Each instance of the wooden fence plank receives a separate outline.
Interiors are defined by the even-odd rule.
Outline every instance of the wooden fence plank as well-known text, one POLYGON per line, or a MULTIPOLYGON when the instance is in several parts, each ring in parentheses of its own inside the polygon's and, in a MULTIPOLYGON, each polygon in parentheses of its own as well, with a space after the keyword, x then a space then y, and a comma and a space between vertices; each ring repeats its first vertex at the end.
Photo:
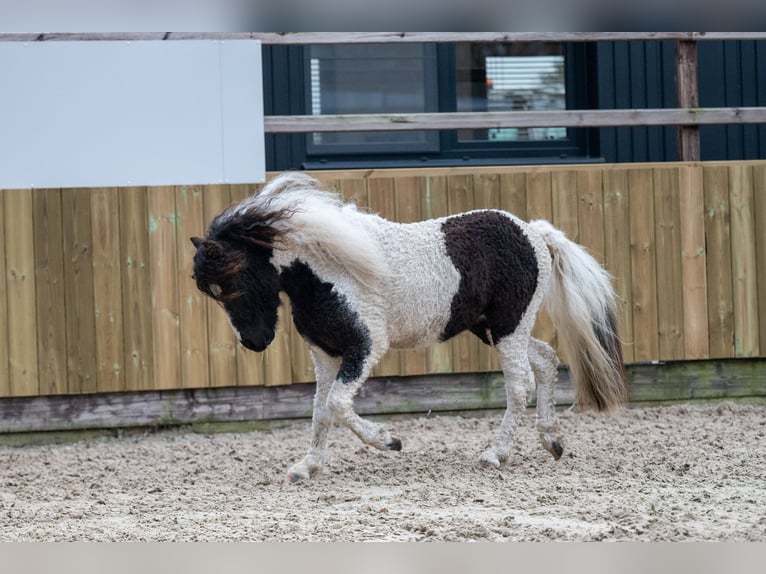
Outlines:
MULTIPOLYGON (((237 381, 238 386, 256 386, 265 384, 264 367, 264 361, 265 357, 263 353, 257 353, 246 348, 240 344, 235 344, 237 381)), ((231 202, 238 202, 243 200, 251 195, 258 190, 261 186, 257 185, 244 185, 231 185, 230 190, 231 202)), ((284 306, 279 311, 279 319, 280 323, 284 323, 289 328, 291 321, 289 314, 289 306, 284 306)))
POLYGON ((122 257, 122 283, 123 305, 125 390, 143 390, 153 388, 153 354, 151 292, 149 268, 147 189, 143 187, 121 188, 118 193, 121 223, 120 230, 120 250, 122 257))
MULTIPOLYGON (((546 171, 535 171, 529 173, 527 177, 527 216, 528 220, 539 219, 552 220, 553 211, 551 181, 551 173, 546 171)), ((552 321, 545 310, 540 309, 533 333, 534 337, 555 345, 556 339, 556 333, 552 321)))
MULTIPOLYGON (((209 350, 209 386, 229 386, 237 383, 236 348, 237 342, 226 312, 215 301, 206 297, 209 350)), ((212 185, 203 190, 203 209, 206 228, 216 215, 231 204, 230 185, 212 185)))
MULTIPOLYGON (((567 238, 575 242, 579 242, 578 207, 577 175, 575 171, 559 171, 551 174, 552 215, 551 222, 566 234, 567 238)), ((565 348, 558 344, 558 333, 556 333, 553 340, 549 342, 557 348, 557 352, 562 363, 567 363, 568 359, 565 348)))
POLYGON ((513 214, 522 219, 527 220, 527 204, 526 175, 523 173, 514 173, 510 174, 500 174, 500 208, 513 214))
MULTIPOLYGON (((729 171, 729 189, 730 205, 732 278, 734 323, 734 352, 736 357, 749 357, 758 356, 760 352, 758 316, 758 293, 754 217, 753 173, 749 166, 730 166, 729 171)), ((760 229, 761 234, 766 233, 765 229, 760 229)))
MULTIPOLYGON (((263 353, 263 368, 264 384, 270 386, 283 385, 290 384, 292 376, 291 370, 290 331, 291 321, 289 317, 283 315, 278 323, 276 333, 273 341, 263 353)), ((280 296, 281 301, 280 312, 284 312, 288 308, 289 300, 283 292, 280 296)))
POLYGON ((63 190, 62 196, 64 253, 66 260, 64 279, 66 296, 68 375, 70 391, 84 393, 97 392, 96 327, 94 299, 90 189, 85 189, 63 190))
MULTIPOLYGON (((474 200, 474 209, 499 209, 500 205, 500 183, 498 174, 477 174, 473 176, 474 200)), ((494 348, 488 346, 479 342, 478 349, 479 371, 501 371, 498 356, 494 348)))
MULTIPOLYGON (((392 220, 396 220, 395 183, 394 178, 376 178, 368 180, 368 195, 369 207, 371 211, 387 219, 392 220)), ((373 370, 374 376, 389 376, 398 374, 401 360, 397 351, 389 351, 381 360, 373 370)))
MULTIPOLYGON (((4 190, 0 192, 0 397, 12 396, 9 374, 9 365, 8 342, 9 333, 8 329, 9 325, 8 316, 8 301, 6 257, 7 249, 5 217, 5 197, 9 192, 4 190)), ((11 242, 15 241, 12 237, 11 242)))
POLYGON ((35 274, 37 318, 39 393, 49 395, 68 393, 67 352, 67 329, 64 278, 65 265, 63 248, 64 242, 62 226, 62 198, 60 189, 37 189, 33 192, 34 226, 35 274))
POLYGON ((683 307, 684 359, 703 359, 709 357, 709 345, 707 307, 707 291, 704 198, 701 166, 691 166, 680 168, 680 178, 679 195, 681 255, 681 288, 683 295, 683 307))
POLYGON ((13 396, 26 396, 39 394, 35 294, 34 239, 32 191, 28 189, 5 190, 4 216, 6 245, 7 317, 8 339, 9 394, 13 396))
MULTIPOLYGON (((466 332, 452 338, 452 347, 453 367, 456 372, 471 372, 479 370, 479 345, 483 344, 472 334, 466 332)), ((468 211, 474 208, 473 175, 449 175, 447 179, 448 204, 450 213, 455 214, 468 211)))
MULTIPOLYGON (((424 176, 425 192, 422 196, 421 214, 426 219, 440 218, 449 215, 449 206, 447 190, 447 180, 445 176, 424 176)), ((426 350, 427 373, 447 373, 453 371, 452 356, 452 343, 447 341, 432 346, 426 350)))
POLYGON ((648 361, 657 357, 659 350, 658 338, 657 293, 655 263, 655 246, 653 216, 654 210, 653 175, 651 169, 641 169, 628 171, 629 190, 632 288, 633 314, 634 360, 639 361, 648 361))
POLYGON ((607 271, 613 276, 613 284, 618 297, 618 326, 623 348, 623 357, 626 362, 633 362, 634 352, 632 282, 630 259, 631 244, 630 237, 630 221, 628 171, 624 169, 607 169, 604 174, 604 255, 607 271))
POLYGON ((180 333, 180 315, 178 295, 178 279, 176 233, 177 214, 174 188, 170 186, 152 188, 148 194, 148 205, 149 257, 151 286, 153 346, 155 359, 153 363, 153 388, 158 389, 178 388, 182 385, 180 333))
POLYGON ((604 225, 603 202, 603 186, 602 171, 577 171, 578 220, 579 224, 579 243, 587 248, 591 255, 595 257, 603 266, 604 262, 604 225))
MULTIPOLYGON (((422 199, 425 194, 423 178, 415 177, 397 178, 395 185, 396 209, 396 220, 402 223, 411 223, 422 220, 421 209, 422 199)), ((401 375, 415 375, 427 373, 425 349, 400 350, 401 375)))
POLYGON ((654 211, 656 251, 656 283, 665 287, 658 299, 658 315, 659 359, 664 360, 682 359, 684 355, 683 287, 681 269, 680 207, 679 196, 680 182, 677 169, 656 168, 654 172, 654 211))
POLYGON ((710 341, 710 358, 727 358, 733 356, 733 342, 734 322, 731 255, 730 216, 728 180, 728 168, 724 166, 705 166, 703 170, 704 206, 706 217, 705 228, 707 247, 708 326, 710 341))
POLYGON ((188 388, 203 388, 209 386, 209 375, 208 362, 209 356, 207 318, 207 304, 204 296, 197 288, 192 278, 193 268, 193 258, 195 250, 189 238, 193 236, 204 236, 208 222, 204 219, 203 196, 205 192, 201 186, 181 186, 176 188, 176 207, 177 213, 176 238, 179 306, 181 363, 181 386, 188 388))
POLYGON ((125 390, 123 315, 121 265, 122 260, 120 236, 120 230, 119 189, 91 189, 91 221, 95 326, 97 335, 96 340, 96 354, 97 388, 99 392, 113 392, 125 390))
POLYGON ((766 165, 762 164, 753 167, 754 199, 755 243, 756 247, 757 277, 757 290, 759 333, 760 351, 762 356, 766 354, 766 233, 763 232, 766 228, 766 165))

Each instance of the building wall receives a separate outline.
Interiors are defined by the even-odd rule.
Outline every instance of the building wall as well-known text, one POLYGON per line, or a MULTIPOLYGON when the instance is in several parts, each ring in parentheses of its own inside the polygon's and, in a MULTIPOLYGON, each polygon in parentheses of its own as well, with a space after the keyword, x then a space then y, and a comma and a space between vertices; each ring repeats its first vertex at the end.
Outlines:
MULTIPOLYGON (((208 222, 219 210, 257 190, 257 186, 222 185, 205 187, 81 189, 25 189, 0 191, 0 397, 257 385, 283 385, 314 380, 305 346, 292 327, 285 301, 279 333, 265 354, 249 353, 236 343, 223 310, 200 294, 191 279, 192 235, 203 234, 208 222)), ((316 176, 348 198, 390 219, 410 221, 484 207, 503 208, 525 218, 548 218, 605 263, 621 296, 620 325, 627 362, 766 356, 766 206, 766 161, 688 164, 616 164, 316 172, 316 176)), ((496 370, 498 365, 490 350, 468 334, 429 349, 390 353, 375 370, 375 376, 496 370)), ((536 327, 538 336, 557 342, 549 320, 543 316, 536 327)))

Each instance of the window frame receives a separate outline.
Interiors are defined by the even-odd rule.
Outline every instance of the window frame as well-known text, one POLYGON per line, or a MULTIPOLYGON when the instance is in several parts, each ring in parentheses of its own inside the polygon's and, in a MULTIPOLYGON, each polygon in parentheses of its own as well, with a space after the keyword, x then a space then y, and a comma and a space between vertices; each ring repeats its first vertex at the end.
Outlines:
MULTIPOLYGON (((586 128, 568 128, 565 139, 534 141, 487 141, 459 142, 456 130, 433 131, 438 139, 438 150, 414 149, 406 144, 389 146, 373 151, 359 153, 357 145, 351 150, 340 150, 336 153, 317 152, 310 147, 311 133, 281 134, 268 134, 267 139, 275 145, 266 148, 274 150, 267 159, 267 168, 271 170, 298 169, 339 169, 432 166, 496 165, 530 163, 540 164, 597 162, 603 160, 599 155, 598 130, 586 128), (276 150, 283 150, 289 153, 279 155, 276 150)), ((309 46, 293 47, 282 55, 278 46, 264 46, 264 50, 273 50, 273 55, 281 55, 285 65, 275 64, 264 66, 264 85, 282 86, 301 97, 290 96, 287 113, 284 105, 270 107, 268 103, 279 98, 278 93, 266 98, 266 114, 311 115, 309 46)), ((597 82, 593 81, 595 66, 595 51, 588 43, 563 43, 565 60, 565 78, 567 109, 586 109, 596 107, 597 82)), ((455 43, 435 44, 436 56, 436 84, 439 112, 455 111, 457 100, 455 60, 455 43)), ((264 61, 271 62, 272 58, 264 57, 264 61)))

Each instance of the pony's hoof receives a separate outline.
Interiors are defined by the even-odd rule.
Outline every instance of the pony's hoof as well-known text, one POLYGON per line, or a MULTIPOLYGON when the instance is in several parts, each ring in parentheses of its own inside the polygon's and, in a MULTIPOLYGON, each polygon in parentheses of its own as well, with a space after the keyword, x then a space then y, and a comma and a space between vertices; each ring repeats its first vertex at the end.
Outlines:
POLYGON ((497 454, 490 450, 482 454, 479 461, 480 467, 484 469, 500 468, 501 462, 497 454))
POLYGON ((296 472, 291 472, 287 474, 287 478, 290 484, 296 484, 303 481, 307 481, 311 478, 308 474, 304 474, 296 472))
POLYGON ((555 460, 559 460, 561 457, 563 453, 563 448, 558 442, 554 441, 551 443, 551 447, 550 451, 553 456, 555 460))
POLYGON ((402 447, 401 440, 397 437, 392 437, 385 443, 386 449, 394 451, 401 451, 402 447))

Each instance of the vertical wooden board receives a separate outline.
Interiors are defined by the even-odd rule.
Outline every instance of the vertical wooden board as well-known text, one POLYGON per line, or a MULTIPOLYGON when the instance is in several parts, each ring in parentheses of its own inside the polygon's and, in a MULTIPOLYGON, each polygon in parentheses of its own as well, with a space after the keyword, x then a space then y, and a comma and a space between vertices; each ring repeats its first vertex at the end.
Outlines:
MULTIPOLYGON (((239 343, 235 343, 235 359, 238 385, 243 386, 256 386, 265 384, 263 369, 264 363, 264 354, 255 352, 248 349, 239 343)), ((230 185, 230 192, 231 202, 236 203, 242 201, 257 191, 260 186, 253 184, 230 185)), ((288 307, 282 307, 279 311, 279 319, 280 323, 286 323, 288 328, 291 322, 288 307)))
POLYGON ((125 391, 124 348, 124 320, 122 294, 120 224, 119 195, 122 191, 118 189, 91 189, 91 220, 93 271, 95 326, 97 335, 96 340, 96 356, 97 388, 99 392, 125 391))
POLYGON ((35 286, 33 208, 32 193, 29 189, 5 190, 4 214, 5 230, 8 347, 9 389, 11 396, 31 396, 39 394, 35 286))
MULTIPOLYGON (((567 238, 575 242, 579 242, 579 233, 578 216, 579 206, 577 190, 577 173, 570 170, 556 171, 551 173, 551 204, 552 212, 551 223, 566 234, 567 238)), ((562 363, 567 363, 568 359, 565 348, 558 343, 558 333, 554 333, 551 343, 556 348, 562 363)))
POLYGON ((577 182, 577 172, 569 170, 564 171, 556 171, 551 173, 552 213, 552 223, 559 229, 565 233, 568 239, 579 243, 579 227, 578 220, 579 206, 577 182))
POLYGON ((706 262, 704 197, 701 166, 680 167, 679 202, 680 222, 681 262, 681 289, 683 297, 684 358, 688 360, 709 358, 706 262))
MULTIPOLYGON (((225 310, 210 298, 205 298, 207 307, 209 354, 209 385, 216 387, 237 385, 236 349, 237 341, 225 310)), ((230 187, 226 185, 210 185, 203 190, 203 208, 206 225, 219 213, 231 204, 230 187)))
POLYGON ((62 198, 60 189, 33 189, 35 271, 39 392, 43 395, 67 394, 68 390, 67 357, 67 330, 65 301, 63 236, 62 223, 62 198))
MULTIPOLYGON (((425 191, 422 197, 421 214, 426 219, 440 218, 449 215, 449 209, 446 176, 424 176, 425 191)), ((426 364, 428 373, 437 373, 452 372, 452 344, 449 340, 432 346, 426 350, 426 364)))
MULTIPOLYGON (((736 357, 750 357, 759 356, 760 350, 758 316, 758 298, 754 213, 753 175, 751 166, 733 165, 729 167, 729 189, 731 221, 731 251, 734 323, 734 352, 736 357)), ((766 233, 762 228, 760 234, 766 233)))
POLYGON ((623 357, 626 362, 632 362, 634 358, 634 344, 633 335, 631 254, 628 171, 621 169, 609 169, 604 172, 604 255, 607 269, 613 278, 613 283, 618 299, 618 326, 623 348, 623 357))
POLYGON ((119 189, 120 231, 120 250, 122 261, 123 325, 125 390, 153 390, 153 355, 151 289, 149 267, 147 188, 143 187, 129 187, 119 189))
MULTIPOLYGON (((498 174, 478 174, 473 176, 474 200, 474 209, 500 209, 500 183, 498 174)), ((500 371, 500 366, 498 356, 494 348, 486 345, 482 341, 478 345, 478 352, 479 370, 484 371, 500 371)))
MULTIPOLYGON (((263 361, 264 383, 270 386, 286 385, 292 383, 290 340, 290 320, 280 320, 278 324, 274 339, 267 349, 263 353, 263 361)), ((280 310, 284 311, 289 301, 283 292, 280 296, 281 300, 280 310)))
POLYGON ((524 220, 528 220, 527 213, 527 181, 526 174, 520 172, 516 173, 501 174, 499 182, 500 190, 499 204, 500 208, 511 213, 524 220))
POLYGON ((6 247, 5 204, 5 197, 9 192, 4 190, 0 190, 0 397, 5 397, 12 396, 9 375, 8 339, 9 335, 7 284, 8 279, 6 269, 6 247))
MULTIPOLYGON (((756 250, 758 302, 759 332, 760 350, 762 356, 766 354, 766 231, 766 183, 766 165, 760 164, 753 167, 754 197, 755 245, 756 250)), ((3 298, 0 297, 0 304, 3 298)))
POLYGON ((64 278, 65 285, 68 369, 69 391, 75 393, 91 393, 97 391, 96 328, 94 299, 92 237, 91 222, 90 189, 72 189, 62 191, 63 232, 65 261, 64 278))
POLYGON ((473 175, 474 203, 474 209, 500 209, 500 178, 498 174, 486 173, 473 175))
MULTIPOLYGON (((397 213, 396 220, 405 224, 422 220, 421 207, 425 193, 424 180, 418 177, 402 177, 395 180, 395 192, 397 213)), ((400 351, 400 375, 412 375, 425 374, 427 371, 425 350, 421 348, 400 351)))
MULTIPOLYGON (((374 178, 368 180, 368 198, 370 210, 389 220, 396 220, 396 208, 394 178, 374 178)), ((399 353, 395 351, 389 351, 380 361, 373 371, 373 376, 392 376, 400 374, 401 360, 399 353)))
MULTIPOLYGON (((263 369, 265 354, 252 351, 246 348, 241 344, 235 343, 237 375, 237 384, 241 386, 256 386, 265 384, 263 369)), ((232 204, 240 202, 259 190, 260 186, 253 184, 230 185, 229 189, 232 204)), ((279 328, 287 327, 289 333, 290 321, 287 308, 283 307, 279 309, 279 328)), ((277 336, 285 336, 280 332, 277 336)))
POLYGON ((361 209, 366 209, 368 205, 367 180, 359 178, 361 179, 346 179, 340 180, 338 184, 343 198, 347 201, 351 202, 361 209))
POLYGON ((658 299, 658 315, 659 359, 664 360, 680 360, 684 358, 683 309, 683 290, 681 270, 681 252, 679 190, 680 182, 677 167, 654 169, 654 207, 657 285, 662 295, 658 299))
POLYGON ((148 207, 149 255, 152 311, 153 355, 156 359, 153 363, 154 389, 170 389, 182 387, 180 332, 180 315, 178 295, 178 282, 176 228, 177 217, 174 188, 170 186, 152 187, 148 192, 148 207))
POLYGON ((728 179, 728 168, 724 166, 703 166, 703 175, 706 243, 707 247, 708 329, 710 340, 710 358, 728 358, 734 356, 733 340, 734 322, 731 253, 730 214, 728 179))
MULTIPOLYGON (((535 171, 527 174, 527 220, 542 219, 552 221, 553 212, 551 172, 543 171, 535 171)), ((548 342, 558 350, 555 328, 549 316, 545 310, 541 308, 533 332, 533 337, 548 342)))
POLYGON ((577 171, 577 181, 579 234, 579 243, 587 248, 590 253, 603 265, 604 261, 604 225, 603 202, 602 172, 594 170, 577 171))
MULTIPOLYGON (((484 344, 472 334, 466 332, 455 337, 452 341, 452 347, 453 367, 456 372, 475 372, 479 370, 479 347, 484 344)), ((447 179, 448 206, 451 214, 456 214, 474 209, 473 177, 469 175, 449 175, 447 179)))
POLYGON ((657 308, 657 290, 655 264, 654 206, 653 174, 651 169, 636 169, 628 171, 630 223, 630 239, 633 313, 634 360, 639 361, 657 360, 659 353, 657 308))
POLYGON ((181 366, 181 386, 187 388, 203 388, 209 386, 209 360, 207 303, 203 294, 198 290, 192 277, 195 249, 190 240, 194 236, 205 236, 208 221, 204 218, 203 195, 207 191, 201 186, 182 186, 175 189, 177 214, 176 235, 179 309, 181 366))

